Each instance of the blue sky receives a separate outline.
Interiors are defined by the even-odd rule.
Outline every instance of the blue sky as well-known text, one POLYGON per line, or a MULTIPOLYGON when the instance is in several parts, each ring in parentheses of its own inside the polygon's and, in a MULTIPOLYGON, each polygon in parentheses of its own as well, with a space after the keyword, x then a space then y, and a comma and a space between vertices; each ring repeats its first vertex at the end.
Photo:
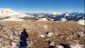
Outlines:
POLYGON ((54 12, 84 12, 84 0, 0 0, 0 8, 10 8, 17 11, 23 12, 36 13, 41 13, 54 12))

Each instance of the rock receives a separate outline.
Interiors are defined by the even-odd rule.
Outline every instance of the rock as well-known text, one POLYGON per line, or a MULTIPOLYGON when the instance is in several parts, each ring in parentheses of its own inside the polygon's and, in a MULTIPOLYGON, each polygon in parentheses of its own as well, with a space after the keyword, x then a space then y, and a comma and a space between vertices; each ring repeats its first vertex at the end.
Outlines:
POLYGON ((54 35, 54 33, 53 32, 49 32, 47 36, 50 37, 54 35))
POLYGON ((75 45, 71 45, 71 48, 84 48, 84 45, 76 44, 75 45))
POLYGON ((40 35, 40 37, 44 38, 46 35, 40 35))

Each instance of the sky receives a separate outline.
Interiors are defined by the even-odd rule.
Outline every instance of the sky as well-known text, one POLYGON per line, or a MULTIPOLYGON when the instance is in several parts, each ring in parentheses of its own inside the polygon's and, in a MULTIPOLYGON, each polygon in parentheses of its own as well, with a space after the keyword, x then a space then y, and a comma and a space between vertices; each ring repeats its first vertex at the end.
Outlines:
POLYGON ((0 8, 10 8, 17 11, 22 12, 35 13, 42 13, 55 12, 84 12, 84 0, 0 0, 0 8))

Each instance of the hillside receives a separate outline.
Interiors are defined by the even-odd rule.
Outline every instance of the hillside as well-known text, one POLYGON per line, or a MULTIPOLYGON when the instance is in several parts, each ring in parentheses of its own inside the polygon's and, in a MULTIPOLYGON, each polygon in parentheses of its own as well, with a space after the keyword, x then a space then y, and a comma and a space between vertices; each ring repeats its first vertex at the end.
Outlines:
POLYGON ((76 23, 77 22, 68 21, 70 22, 62 22, 48 21, 0 21, 0 45, 3 46, 7 46, 8 48, 9 44, 9 43, 13 43, 18 44, 19 42, 20 37, 19 36, 23 29, 26 29, 29 36, 28 41, 32 41, 33 43, 33 48, 47 48, 48 45, 47 42, 48 41, 54 42, 55 45, 57 45, 61 43, 73 45, 74 44, 78 44, 76 43, 83 45, 85 45, 85 35, 84 26, 81 25, 76 23), (50 32, 47 34, 45 33, 50 32), (53 34, 50 34, 51 33, 53 34))

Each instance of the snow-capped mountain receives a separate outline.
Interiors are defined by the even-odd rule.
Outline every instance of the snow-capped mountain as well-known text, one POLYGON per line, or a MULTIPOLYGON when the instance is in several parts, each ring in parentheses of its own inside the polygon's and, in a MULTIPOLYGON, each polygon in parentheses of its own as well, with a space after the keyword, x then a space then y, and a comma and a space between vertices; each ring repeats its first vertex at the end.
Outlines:
POLYGON ((1 17, 10 16, 20 16, 18 17, 24 16, 28 16, 28 15, 24 13, 20 13, 7 8, 8 9, 5 9, 1 8, 0 11, 0 15, 1 17))
POLYGON ((17 12, 7 8, 5 9, 1 8, 0 11, 0 19, 3 20, 9 20, 13 21, 18 20, 16 21, 21 20, 23 20, 20 18, 28 17, 32 17, 34 16, 23 13, 17 12))
POLYGON ((64 13, 58 12, 52 12, 48 14, 56 15, 60 15, 64 13))
POLYGON ((85 13, 81 13, 77 12, 69 13, 55 12, 47 13, 25 13, 17 12, 11 9, 7 8, 5 9, 1 8, 0 11, 0 20, 7 20, 16 21, 29 20, 42 20, 42 19, 56 21, 64 21, 62 20, 67 21, 79 21, 81 19, 85 19, 85 13))

